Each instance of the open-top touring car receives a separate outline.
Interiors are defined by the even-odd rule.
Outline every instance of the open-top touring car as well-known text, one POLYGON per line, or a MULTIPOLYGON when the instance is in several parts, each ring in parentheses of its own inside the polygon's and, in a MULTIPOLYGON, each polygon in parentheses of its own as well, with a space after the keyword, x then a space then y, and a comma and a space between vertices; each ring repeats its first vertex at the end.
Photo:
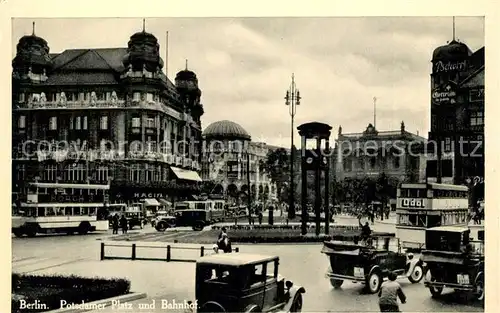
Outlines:
POLYGON ((196 296, 198 307, 197 312, 300 312, 303 304, 302 294, 305 293, 305 289, 278 275, 279 258, 275 256, 237 253, 225 253, 201 257, 196 263, 196 296))
POLYGON ((407 278, 413 283, 419 282, 423 279, 424 270, 422 261, 414 257, 413 253, 403 253, 400 248, 399 241, 393 233, 375 233, 369 239, 359 242, 358 237, 346 238, 341 238, 342 240, 325 241, 321 252, 326 254, 329 258, 330 268, 325 276, 330 279, 331 285, 335 288, 340 288, 345 280, 362 283, 365 284, 366 290, 371 293, 378 292, 383 281, 387 277, 390 272, 396 273, 399 278, 407 278))
POLYGON ((428 287, 433 297, 440 295, 445 287, 452 288, 458 291, 465 291, 472 292, 477 300, 484 301, 485 294, 484 277, 484 230, 478 231, 478 236, 477 240, 472 240, 469 236, 471 230, 467 227, 442 226, 431 228, 426 230, 426 249, 422 251, 422 260, 426 263, 428 270, 425 276, 425 286, 428 287))

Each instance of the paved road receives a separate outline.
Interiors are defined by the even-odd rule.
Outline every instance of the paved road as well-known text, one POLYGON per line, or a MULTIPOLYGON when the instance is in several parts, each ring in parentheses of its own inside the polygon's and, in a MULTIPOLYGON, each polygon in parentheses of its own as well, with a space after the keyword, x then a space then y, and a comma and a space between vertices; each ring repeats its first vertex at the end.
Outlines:
MULTIPOLYGON (((144 312, 162 312, 159 303, 164 300, 181 302, 186 299, 194 300, 194 264, 187 263, 113 260, 99 261, 99 243, 96 239, 103 235, 46 236, 33 238, 13 238, 13 272, 30 272, 40 274, 54 273, 109 277, 126 277, 132 281, 132 291, 139 291, 148 293, 148 298, 134 302, 134 306, 138 308, 138 303, 148 303, 156 299, 156 310, 140 310, 144 312)), ((376 295, 361 294, 361 285, 348 282, 339 290, 333 290, 324 276, 328 263, 326 257, 320 253, 321 245, 315 244, 291 245, 238 245, 243 252, 280 255, 280 274, 306 288, 303 311, 346 311, 357 312, 378 310, 376 295)), ((408 303, 401 306, 402 311, 441 311, 459 311, 466 312, 483 310, 479 304, 468 304, 453 292, 448 292, 440 299, 432 299, 427 289, 421 284, 412 284, 405 280, 400 281, 408 297, 408 303)), ((98 312, 123 312, 109 308, 98 312)), ((143 251, 141 253, 149 254, 153 252, 143 251)))

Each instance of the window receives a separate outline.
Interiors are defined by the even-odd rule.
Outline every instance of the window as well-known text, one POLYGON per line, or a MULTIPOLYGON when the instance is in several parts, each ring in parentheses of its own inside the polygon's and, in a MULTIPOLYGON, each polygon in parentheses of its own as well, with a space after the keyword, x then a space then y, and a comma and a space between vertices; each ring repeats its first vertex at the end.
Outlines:
POLYGON ((147 93, 146 96, 146 101, 151 102, 155 101, 154 100, 154 95, 151 93, 147 93))
POLYGON ((45 216, 45 208, 41 207, 38 207, 37 209, 38 213, 37 211, 37 216, 41 217, 45 216))
POLYGON ((132 120, 132 126, 133 128, 137 128, 141 127, 141 122, 140 117, 133 117, 132 120))
POLYGON ((131 165, 129 174, 130 175, 129 179, 136 182, 140 181, 140 172, 141 172, 140 168, 138 164, 131 165))
POLYGON ((345 159, 344 162, 344 170, 347 171, 351 171, 352 169, 352 160, 350 159, 345 159))
POLYGON ((107 130, 108 128, 108 116, 101 116, 100 121, 100 129, 103 130, 107 130))
POLYGON ((141 93, 139 92, 134 92, 133 95, 133 101, 136 101, 137 102, 141 100, 141 93))
POLYGON ((76 164, 74 165, 69 165, 66 167, 66 171, 67 179, 70 181, 86 181, 87 179, 87 169, 85 165, 83 164, 76 164))
POLYGON ((80 118, 79 116, 75 118, 75 128, 76 130, 80 130, 81 128, 81 116, 80 118))
POLYGON ((80 101, 84 101, 85 99, 85 94, 82 92, 78 94, 78 100, 80 101))
POLYGON ((82 128, 83 130, 87 130, 88 129, 87 122, 87 116, 83 116, 82 119, 82 128))
POLYGON ((148 164, 145 164, 145 181, 153 181, 153 175, 154 167, 148 164))
POLYGON ((446 139, 445 137, 444 147, 444 151, 448 152, 451 151, 451 138, 447 137, 446 139))
POLYGON ((25 129, 26 127, 26 116, 22 115, 20 117, 19 115, 18 124, 18 128, 21 129, 25 129))
POLYGON ((109 174, 109 170, 107 166, 101 166, 97 168, 96 173, 96 177, 97 181, 108 181, 109 174))
POLYGON ((57 130, 57 117, 53 116, 55 117, 50 117, 49 122, 49 130, 57 130))
POLYGON ((365 162, 364 158, 359 158, 358 162, 359 166, 360 169, 363 170, 365 169, 365 162))
POLYGON ((25 164, 18 164, 17 167, 17 177, 18 181, 22 181, 25 180, 26 172, 26 168, 25 164))
POLYGON ((22 103, 25 101, 25 95, 24 93, 20 93, 19 96, 19 102, 22 103))
POLYGON ((155 118, 149 117, 146 120, 146 127, 150 128, 154 128, 156 127, 155 118))
POLYGON ((393 162, 394 168, 398 169, 400 166, 400 158, 399 156, 395 156, 393 160, 393 162))
POLYGON ((370 165, 371 169, 374 169, 376 165, 376 159, 375 157, 371 157, 370 160, 370 165))
POLYGON ((48 181, 54 181, 56 180, 57 166, 54 164, 48 164, 44 170, 42 177, 43 180, 48 181))
POLYGON ((265 280, 265 265, 263 264, 262 264, 255 265, 253 274, 251 274, 250 284, 250 287, 263 283, 265 280))
POLYGON ((275 277, 275 262, 269 262, 271 263, 267 263, 266 274, 266 280, 272 280, 277 277, 275 277))
POLYGON ((484 116, 483 112, 477 111, 473 112, 471 112, 470 121, 470 126, 477 126, 484 125, 484 116))

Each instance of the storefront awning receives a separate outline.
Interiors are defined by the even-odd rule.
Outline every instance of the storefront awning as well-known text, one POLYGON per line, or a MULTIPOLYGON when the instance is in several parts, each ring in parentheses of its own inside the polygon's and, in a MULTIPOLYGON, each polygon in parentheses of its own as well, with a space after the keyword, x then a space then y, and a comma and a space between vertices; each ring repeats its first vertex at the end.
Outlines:
POLYGON ((171 167, 172 170, 178 179, 189 180, 194 181, 201 182, 202 180, 198 173, 194 171, 188 170, 183 169, 175 167, 171 167))
POLYGON ((152 198, 147 198, 143 200, 144 204, 147 206, 161 206, 159 202, 156 199, 152 198))
POLYGON ((172 204, 171 202, 166 200, 162 198, 159 198, 158 201, 162 206, 171 206, 172 204))

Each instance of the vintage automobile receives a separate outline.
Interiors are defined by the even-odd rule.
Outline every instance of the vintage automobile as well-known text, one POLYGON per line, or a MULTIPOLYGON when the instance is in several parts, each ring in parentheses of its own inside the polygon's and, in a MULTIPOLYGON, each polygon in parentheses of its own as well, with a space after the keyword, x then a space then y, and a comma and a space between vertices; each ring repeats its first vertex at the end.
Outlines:
POLYGON ((196 287, 195 294, 198 306, 198 312, 300 312, 303 304, 302 294, 305 293, 305 289, 278 275, 279 258, 275 256, 270 256, 254 254, 232 253, 214 254, 198 259, 196 265, 196 287))
POLYGON ((331 241, 325 241, 321 252, 326 254, 329 259, 330 267, 326 275, 330 280, 331 285, 335 288, 340 288, 345 280, 363 283, 367 291, 371 293, 377 293, 383 281, 387 277, 390 272, 395 272, 399 278, 407 278, 413 283, 417 283, 422 280, 424 273, 423 262, 410 253, 405 253, 401 252, 399 242, 394 233, 373 233, 370 239, 365 241, 359 242, 357 236, 352 237, 336 238, 331 241))
POLYGON ((164 231, 169 228, 172 228, 176 226, 176 219, 173 215, 169 215, 167 211, 159 211, 156 213, 156 217, 152 220, 151 224, 153 228, 154 228, 158 231, 164 231))
POLYGON ((129 229, 133 229, 133 227, 138 226, 142 229, 146 222, 143 213, 139 207, 135 207, 131 206, 132 207, 127 207, 124 213, 125 216, 128 222, 128 225, 129 229))
POLYGON ((452 288, 456 291, 461 291, 472 292, 475 298, 480 301, 484 301, 485 294, 484 277, 484 230, 479 230, 477 240, 473 240, 469 237, 470 233, 470 229, 465 226, 442 226, 431 228, 426 230, 426 249, 422 251, 422 259, 426 264, 428 269, 426 274, 424 283, 429 289, 432 296, 437 298, 442 292, 444 287, 452 288))

